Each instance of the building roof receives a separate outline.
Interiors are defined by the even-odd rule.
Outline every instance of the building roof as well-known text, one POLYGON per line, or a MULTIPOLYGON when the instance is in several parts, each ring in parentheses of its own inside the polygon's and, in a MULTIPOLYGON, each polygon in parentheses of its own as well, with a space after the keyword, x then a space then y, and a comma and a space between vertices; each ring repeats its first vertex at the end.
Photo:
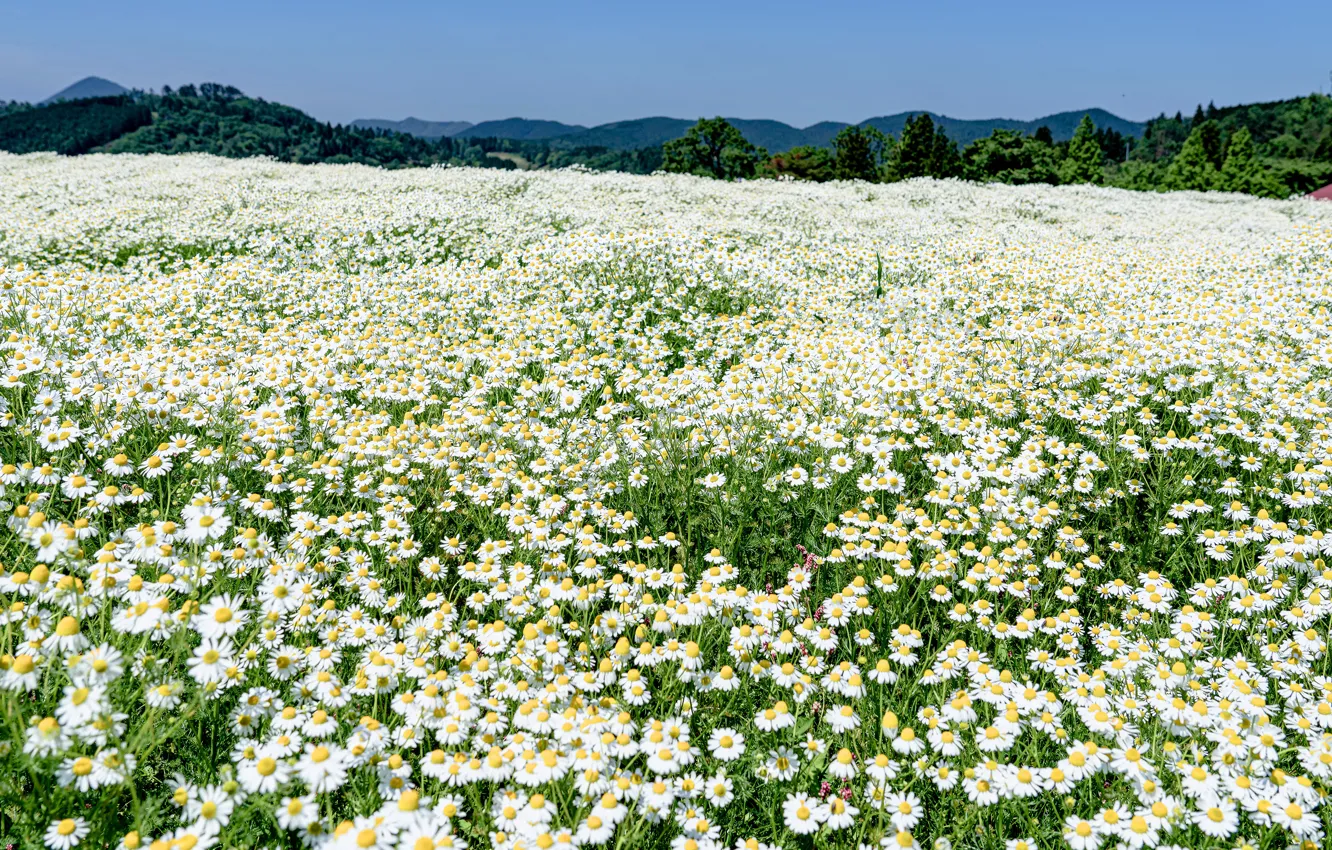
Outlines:
POLYGON ((1311 193, 1307 197, 1312 199, 1327 200, 1332 200, 1332 183, 1311 193))

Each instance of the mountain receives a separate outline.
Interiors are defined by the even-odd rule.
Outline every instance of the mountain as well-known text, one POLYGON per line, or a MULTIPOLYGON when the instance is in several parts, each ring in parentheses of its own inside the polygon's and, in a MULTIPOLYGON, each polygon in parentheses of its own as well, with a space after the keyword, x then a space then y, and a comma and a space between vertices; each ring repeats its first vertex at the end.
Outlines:
POLYGON ((541 140, 570 135, 588 129, 581 125, 570 125, 554 121, 517 118, 511 118, 495 121, 486 121, 472 126, 458 135, 473 138, 500 138, 520 140, 541 140))
MULTIPOLYGON (((682 135, 695 121, 661 116, 613 122, 588 128, 554 122, 513 118, 468 126, 462 131, 442 134, 457 137, 488 137, 530 141, 547 139, 560 148, 603 147, 615 150, 630 150, 657 146, 682 135)), ((933 113, 928 113, 961 148, 999 128, 1031 133, 1043 125, 1048 126, 1055 141, 1069 140, 1084 113, 1090 115, 1097 127, 1113 129, 1124 135, 1141 137, 1145 124, 1124 119, 1098 108, 1058 113, 1028 121, 1012 119, 958 119, 933 113)), ((838 132, 849 124, 827 121, 800 129, 775 120, 726 118, 752 143, 773 153, 804 145, 827 147, 838 132)), ((858 126, 871 126, 900 137, 907 118, 916 112, 904 112, 865 120, 858 126)), ((355 125, 397 130, 428 138, 438 137, 438 133, 427 134, 407 127, 417 118, 401 122, 357 121, 355 125)), ((444 126, 442 122, 417 122, 423 125, 444 126)))
POLYGON ((462 121, 428 121, 413 117, 398 121, 379 119, 357 119, 350 123, 354 127, 393 131, 429 139, 459 135, 473 126, 472 122, 462 121))
POLYGON ((665 141, 682 136, 693 122, 682 119, 658 116, 646 118, 613 122, 597 126, 568 136, 560 137, 560 144, 575 147, 604 147, 614 149, 634 149, 659 145, 665 141))
MULTIPOLYGON (((626 150, 656 146, 683 135, 695 122, 691 120, 658 116, 599 125, 583 132, 559 136, 557 143, 562 146, 581 147, 605 147, 616 150, 626 150)), ((827 121, 802 130, 775 120, 727 118, 750 142, 771 152, 785 151, 800 145, 826 146, 845 124, 827 121)))
POLYGON ((38 105, 44 105, 63 100, 73 100, 86 98, 116 96, 127 93, 129 90, 112 81, 93 76, 84 78, 53 95, 38 105))

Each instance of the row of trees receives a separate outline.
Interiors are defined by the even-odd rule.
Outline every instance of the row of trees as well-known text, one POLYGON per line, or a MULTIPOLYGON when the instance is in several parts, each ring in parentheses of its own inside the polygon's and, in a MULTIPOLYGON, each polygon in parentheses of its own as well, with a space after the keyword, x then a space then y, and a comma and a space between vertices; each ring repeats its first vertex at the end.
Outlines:
POLYGON ((1129 158, 1132 142, 1113 130, 1096 128, 1088 115, 1083 117, 1070 140, 1056 143, 1044 126, 1031 135, 1000 129, 960 150, 926 113, 908 118, 900 140, 871 127, 850 126, 840 131, 829 148, 805 146, 772 156, 748 142, 739 130, 721 118, 701 119, 682 137, 664 144, 662 162, 663 170, 727 179, 780 176, 812 181, 847 180, 889 182, 925 176, 1014 184, 1107 184, 1147 190, 1224 190, 1278 198, 1292 191, 1261 160, 1251 132, 1242 126, 1226 134, 1217 120, 1201 118, 1166 161, 1158 162, 1129 158))
POLYGON ((234 87, 207 83, 106 98, 92 98, 34 107, 26 104, 0 104, 0 149, 21 152, 48 150, 71 154, 93 151, 153 153, 202 152, 235 157, 264 155, 291 162, 361 163, 393 168, 443 163, 500 168, 555 168, 578 164, 600 170, 646 173, 661 169, 720 178, 787 177, 810 181, 849 180, 884 182, 924 176, 1008 183, 1094 183, 1141 190, 1214 189, 1277 197, 1310 191, 1332 181, 1332 97, 1317 95, 1286 101, 1220 109, 1199 107, 1191 120, 1163 115, 1149 121, 1141 139, 1129 139, 1084 117, 1069 140, 1056 142, 1047 126, 1029 134, 1001 129, 960 149, 926 113, 909 118, 898 138, 868 126, 845 127, 827 147, 802 146, 770 156, 722 118, 702 119, 677 140, 636 150, 614 150, 604 147, 569 148, 559 142, 464 138, 424 139, 400 133, 327 124, 290 107, 249 97, 234 87))
POLYGON ((725 179, 784 176, 816 181, 859 179, 874 182, 900 180, 923 176, 944 177, 961 176, 963 166, 956 146, 926 113, 908 119, 900 141, 871 126, 848 126, 834 137, 831 148, 802 146, 771 156, 745 139, 742 133, 723 118, 701 119, 681 137, 663 145, 662 170, 725 179))

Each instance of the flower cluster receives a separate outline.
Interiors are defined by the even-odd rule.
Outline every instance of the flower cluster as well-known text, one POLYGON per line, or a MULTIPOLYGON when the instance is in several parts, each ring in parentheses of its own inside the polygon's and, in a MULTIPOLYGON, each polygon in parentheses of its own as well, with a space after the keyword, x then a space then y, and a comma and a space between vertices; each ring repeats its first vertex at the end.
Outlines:
POLYGON ((1326 844, 1332 778, 1332 567, 1332 205, 1075 188, 985 187, 917 180, 891 186, 719 183, 685 177, 297 166, 203 158, 0 156, 0 511, 0 710, 0 827, 23 846, 153 848, 292 846, 394 850, 647 846, 694 850, 1002 844, 1008 849, 1326 844))

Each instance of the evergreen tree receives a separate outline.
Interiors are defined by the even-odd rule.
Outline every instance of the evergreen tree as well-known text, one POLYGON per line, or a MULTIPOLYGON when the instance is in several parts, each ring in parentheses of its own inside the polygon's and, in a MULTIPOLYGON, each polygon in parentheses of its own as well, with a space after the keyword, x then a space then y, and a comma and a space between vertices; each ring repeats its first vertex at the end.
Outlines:
POLYGON ((1220 127, 1215 120, 1206 120, 1196 127, 1205 154, 1209 162, 1219 171, 1224 164, 1225 152, 1222 140, 1220 127))
POLYGON ((766 152, 750 143, 739 130, 719 116, 713 119, 701 119, 686 132, 685 136, 666 142, 663 148, 662 170, 712 177, 719 179, 753 178, 761 162, 767 158, 766 152))
POLYGON ((937 136, 933 122, 929 114, 923 113, 917 116, 909 116, 906 121, 901 139, 889 170, 891 178, 895 180, 902 180, 926 176, 934 176, 939 163, 941 151, 937 150, 937 136))
POLYGON ((1191 190, 1204 191, 1216 188, 1218 173, 1206 153, 1200 125, 1192 130, 1167 170, 1165 180, 1165 188, 1176 190, 1191 190))
POLYGON ((836 178, 846 180, 857 179, 877 183, 881 178, 881 167, 891 147, 890 139, 874 126, 849 126, 841 130, 833 140, 836 178))
POLYGON ((1053 147, 1054 142, 1052 132, 1049 126, 1042 125, 1037 128, 1032 137, 1037 141, 1049 146, 1053 147))
POLYGON ((945 178, 961 176, 962 171, 962 161, 956 143, 947 136, 942 126, 938 126, 935 130, 930 163, 929 175, 936 178, 945 178))
POLYGON ((1096 129, 1089 115, 1084 115, 1079 123, 1069 144, 1067 155, 1060 167, 1060 181, 1069 184, 1082 184, 1086 183, 1099 184, 1103 181, 1102 162, 1102 149, 1096 138, 1096 129))
POLYGON ((1267 197, 1279 197, 1283 194, 1281 186, 1257 158, 1251 134, 1247 128, 1242 128, 1233 133, 1227 146, 1225 159, 1217 181, 1217 187, 1224 191, 1239 192, 1267 197))
POLYGON ((869 136, 858 126, 849 126, 841 130, 833 140, 836 179, 849 180, 863 180, 873 182, 877 180, 878 174, 876 158, 871 148, 869 136))

